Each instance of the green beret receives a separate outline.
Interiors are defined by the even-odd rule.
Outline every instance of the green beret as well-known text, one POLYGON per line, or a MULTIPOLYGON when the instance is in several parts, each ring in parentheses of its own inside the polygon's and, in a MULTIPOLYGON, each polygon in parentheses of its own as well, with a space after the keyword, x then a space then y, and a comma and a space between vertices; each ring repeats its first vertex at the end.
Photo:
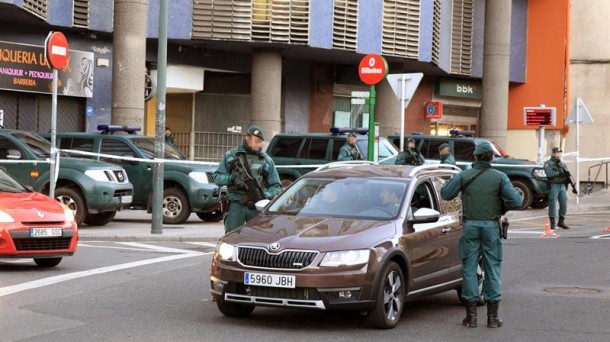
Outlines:
POLYGON ((479 155, 483 154, 487 152, 493 152, 493 150, 491 144, 488 142, 484 141, 477 144, 474 151, 474 155, 479 155))
POLYGON ((247 133, 249 134, 257 137, 264 141, 265 140, 263 131, 260 127, 256 125, 253 125, 249 127, 247 133))
POLYGON ((438 150, 440 151, 444 149, 444 148, 448 148, 449 146, 449 144, 447 143, 441 143, 443 144, 439 145, 438 150))

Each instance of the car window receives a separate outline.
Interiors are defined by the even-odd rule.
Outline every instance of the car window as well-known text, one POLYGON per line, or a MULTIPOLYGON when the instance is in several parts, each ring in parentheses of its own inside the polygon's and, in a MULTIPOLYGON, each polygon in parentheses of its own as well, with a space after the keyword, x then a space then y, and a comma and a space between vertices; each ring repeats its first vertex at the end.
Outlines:
POLYGON ((448 176, 442 176, 434 177, 433 181, 435 189, 437 193, 437 198, 439 198, 440 210, 441 214, 446 214, 456 212, 462 210, 461 196, 457 196, 453 199, 449 201, 443 200, 440 195, 440 192, 443 185, 451 179, 451 176, 447 175, 448 176))
POLYGON ((286 157, 295 158, 301 146, 302 138, 296 137, 283 137, 278 139, 277 138, 277 142, 271 151, 271 155, 278 157, 286 157))
MULTIPOLYGON (((68 149, 81 151, 88 152, 93 152, 93 139, 81 138, 60 138, 60 149, 68 149)), ((81 158, 86 158, 93 159, 93 156, 84 155, 80 154, 75 154, 71 155, 81 158)))
POLYGON ((338 158, 339 151, 341 148, 346 142, 341 140, 342 139, 332 139, 333 143, 332 151, 332 155, 331 159, 334 161, 339 159, 338 158))
MULTIPOLYGON (((132 138, 131 140, 138 148, 148 158, 154 158, 155 153, 154 150, 154 139, 147 137, 132 138)), ((182 153, 175 148, 165 143, 164 150, 164 158, 167 159, 181 160, 186 159, 182 154, 182 153)))
POLYGON ((422 208, 428 208, 438 210, 438 206, 435 199, 434 190, 431 185, 429 181, 425 181, 418 184, 413 194, 410 204, 411 208, 415 210, 422 208))
POLYGON ((326 153, 329 140, 330 139, 307 138, 300 157, 306 159, 326 159, 326 153))
MULTIPOLYGON (((378 159, 380 160, 394 156, 398 154, 398 150, 396 148, 391 142, 384 138, 380 137, 378 145, 378 159)), ((362 155, 363 159, 367 160, 368 154, 368 137, 364 137, 364 138, 357 140, 357 144, 362 155)))
MULTIPOLYGON (((111 139, 102 139, 100 149, 100 153, 104 154, 108 154, 126 157, 135 157, 134 150, 133 152, 132 148, 122 141, 111 139)), ((117 162, 113 159, 109 160, 106 158, 103 160, 113 161, 117 162)))
POLYGON ((474 152, 475 146, 474 142, 470 141, 459 141, 455 140, 454 143, 454 156, 457 161, 463 161, 474 162, 474 152))
POLYGON ((31 151, 39 158, 45 158, 50 157, 50 149, 51 147, 50 142, 36 135, 28 133, 16 132, 12 135, 20 141, 28 146, 31 151))
POLYGON ((429 149, 427 158, 434 159, 440 159, 440 154, 438 150, 439 146, 444 143, 448 143, 448 141, 433 139, 434 140, 429 140, 429 145, 428 147, 429 149))

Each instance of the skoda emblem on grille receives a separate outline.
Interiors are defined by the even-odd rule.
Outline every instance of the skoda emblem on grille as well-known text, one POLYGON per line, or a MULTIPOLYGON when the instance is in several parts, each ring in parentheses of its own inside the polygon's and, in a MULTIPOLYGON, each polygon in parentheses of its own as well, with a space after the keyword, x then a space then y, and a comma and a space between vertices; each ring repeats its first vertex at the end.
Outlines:
POLYGON ((39 210, 37 212, 38 217, 43 218, 44 218, 45 215, 44 212, 43 212, 39 210))
POLYGON ((280 244, 278 242, 274 242, 276 243, 273 243, 269 245, 269 249, 270 251, 274 251, 274 252, 279 250, 280 248, 280 244))

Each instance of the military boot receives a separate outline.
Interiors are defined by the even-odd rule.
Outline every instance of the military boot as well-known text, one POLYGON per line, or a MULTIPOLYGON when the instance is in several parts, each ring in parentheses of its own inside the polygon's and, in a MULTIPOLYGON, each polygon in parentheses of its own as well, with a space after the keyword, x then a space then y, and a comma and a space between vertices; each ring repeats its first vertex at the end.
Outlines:
POLYGON ((549 218, 550 225, 550 229, 553 230, 557 229, 556 228, 556 225, 555 218, 549 218))
POLYGON ((491 302, 487 302, 487 314, 488 318, 487 327, 491 328, 495 328, 503 326, 503 322, 498 316, 499 301, 489 301, 491 302))
POLYGON ((559 217, 559 220, 557 225, 562 228, 565 229, 569 229, 569 226, 566 225, 564 221, 566 219, 563 217, 559 217))
POLYGON ((466 316, 463 321, 463 325, 467 327, 471 327, 472 328, 477 327, 477 302, 475 301, 471 301, 469 302, 465 302, 466 314, 466 316))

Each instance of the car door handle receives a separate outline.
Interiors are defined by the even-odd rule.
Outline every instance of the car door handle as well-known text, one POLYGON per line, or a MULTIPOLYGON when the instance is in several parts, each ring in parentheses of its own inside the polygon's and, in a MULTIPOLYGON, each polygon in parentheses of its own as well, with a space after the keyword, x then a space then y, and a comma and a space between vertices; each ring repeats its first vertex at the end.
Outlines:
POLYGON ((441 231, 442 234, 446 234, 449 233, 452 229, 448 227, 444 227, 446 228, 442 228, 441 231))

